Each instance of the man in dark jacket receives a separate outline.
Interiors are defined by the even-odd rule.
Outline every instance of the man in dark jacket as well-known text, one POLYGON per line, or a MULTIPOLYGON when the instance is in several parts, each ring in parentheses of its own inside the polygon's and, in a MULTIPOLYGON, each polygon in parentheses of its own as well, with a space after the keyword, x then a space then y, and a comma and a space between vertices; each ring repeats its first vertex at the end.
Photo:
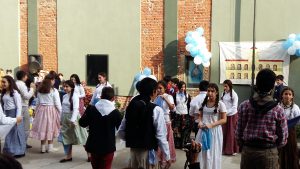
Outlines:
POLYGON ((148 151, 154 149, 155 151, 159 147, 165 156, 167 163, 167 169, 170 165, 170 158, 169 147, 166 136, 167 132, 164 118, 163 111, 160 107, 156 105, 151 102, 156 98, 157 94, 157 82, 150 78, 144 78, 140 83, 139 91, 141 95, 134 97, 127 107, 125 116, 122 121, 122 123, 118 131, 118 135, 122 139, 126 140, 126 147, 130 147, 130 158, 131 158, 129 166, 132 168, 146 168, 147 159, 148 151))
POLYGON ((119 111, 115 107, 114 102, 114 90, 110 87, 104 87, 102 91, 101 99, 93 106, 89 106, 79 121, 80 126, 85 127, 89 126, 89 134, 86 145, 86 150, 91 153, 91 162, 93 169, 110 169, 112 164, 113 157, 116 150, 115 134, 115 130, 119 127, 122 119, 119 111))

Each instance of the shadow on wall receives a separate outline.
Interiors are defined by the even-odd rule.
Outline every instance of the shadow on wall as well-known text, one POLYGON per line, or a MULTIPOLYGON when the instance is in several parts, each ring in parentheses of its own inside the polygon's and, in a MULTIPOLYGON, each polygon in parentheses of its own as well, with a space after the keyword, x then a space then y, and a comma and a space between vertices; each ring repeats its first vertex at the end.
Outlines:
POLYGON ((164 73, 165 75, 176 76, 178 72, 178 61, 177 54, 178 40, 174 40, 167 45, 164 50, 164 73))

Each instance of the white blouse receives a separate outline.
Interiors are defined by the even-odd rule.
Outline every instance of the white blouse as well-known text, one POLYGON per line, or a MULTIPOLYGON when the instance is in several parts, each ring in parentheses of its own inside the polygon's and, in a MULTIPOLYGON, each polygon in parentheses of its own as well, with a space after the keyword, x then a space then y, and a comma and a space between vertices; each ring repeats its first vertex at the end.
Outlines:
POLYGON ((225 95, 223 97, 222 102, 225 104, 227 112, 226 111, 227 115, 227 116, 231 116, 236 114, 237 113, 238 103, 238 97, 237 93, 233 90, 232 91, 232 97, 231 99, 230 92, 225 92, 225 95))
POLYGON ((206 91, 203 91, 201 92, 195 97, 191 100, 190 105, 189 115, 194 117, 196 123, 200 122, 199 121, 199 109, 202 105, 203 102, 205 98, 207 93, 206 91))
POLYGON ((75 93, 77 94, 79 98, 84 98, 86 96, 85 93, 83 86, 81 84, 79 85, 75 85, 74 92, 75 93))
POLYGON ((74 93, 72 98, 73 104, 73 111, 70 110, 70 101, 69 103, 70 94, 66 94, 63 96, 62 107, 62 112, 65 113, 72 113, 72 117, 71 117, 70 121, 74 122, 76 121, 79 114, 79 98, 77 94, 75 93, 74 93))
POLYGON ((34 92, 34 89, 32 88, 30 88, 29 92, 28 89, 26 85, 23 81, 19 80, 18 81, 17 79, 16 84, 20 92, 22 100, 22 106, 28 106, 29 99, 33 96, 34 92))
POLYGON ((109 82, 104 83, 106 84, 98 84, 96 87, 96 89, 93 94, 90 104, 92 104, 94 100, 94 99, 98 98, 96 99, 100 99, 102 91, 103 88, 106 87, 112 87, 109 82))
POLYGON ((62 109, 60 99, 60 97, 57 89, 54 88, 50 90, 50 93, 39 93, 38 91, 37 96, 37 100, 36 104, 37 106, 40 105, 55 105, 55 106, 60 113, 62 109))
POLYGON ((5 93, 2 99, 3 99, 4 106, 3 107, 4 110, 8 110, 17 109, 16 116, 17 118, 17 116, 21 116, 22 105, 22 101, 21 96, 18 92, 19 91, 14 90, 13 98, 12 96, 11 98, 10 94, 5 93))
POLYGON ((188 94, 186 94, 187 96, 184 95, 184 93, 181 93, 177 92, 176 95, 176 114, 185 115, 183 114, 188 114, 187 104, 188 100, 188 96, 189 98, 188 94))
POLYGON ((300 110, 298 106, 299 105, 294 104, 292 108, 290 107, 285 107, 282 105, 280 105, 284 108, 284 112, 287 119, 288 120, 292 119, 296 117, 300 116, 300 110))
MULTIPOLYGON (((159 106, 163 109, 165 122, 168 123, 170 122, 170 110, 168 105, 166 101, 164 99, 162 102, 162 107, 161 105, 157 105, 159 106)), ((166 93, 162 94, 165 96, 166 96, 166 97, 170 103, 174 105, 174 100, 172 96, 166 93)), ((159 99, 157 98, 162 96, 160 96, 159 96, 153 101, 156 102, 156 100, 159 99)))

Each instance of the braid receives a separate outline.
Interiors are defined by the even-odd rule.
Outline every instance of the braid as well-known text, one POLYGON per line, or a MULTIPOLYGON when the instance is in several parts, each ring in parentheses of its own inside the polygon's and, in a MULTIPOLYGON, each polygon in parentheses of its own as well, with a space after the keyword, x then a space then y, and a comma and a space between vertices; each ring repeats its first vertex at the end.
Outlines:
POLYGON ((187 96, 186 89, 184 92, 185 98, 185 102, 186 102, 188 98, 187 96))
POLYGON ((73 111, 73 97, 72 99, 74 92, 74 88, 71 89, 70 99, 69 97, 70 106, 70 110, 73 111))
POLYGON ((231 101, 233 101, 232 92, 232 88, 230 88, 230 91, 231 101))
POLYGON ((202 103, 201 108, 200 107, 199 111, 203 111, 203 107, 207 104, 208 98, 208 97, 207 95, 202 103))
POLYGON ((214 113, 217 113, 218 111, 219 95, 218 91, 216 95, 215 106, 214 113))
POLYGON ((222 95, 221 99, 222 101, 225 94, 225 89, 222 95))

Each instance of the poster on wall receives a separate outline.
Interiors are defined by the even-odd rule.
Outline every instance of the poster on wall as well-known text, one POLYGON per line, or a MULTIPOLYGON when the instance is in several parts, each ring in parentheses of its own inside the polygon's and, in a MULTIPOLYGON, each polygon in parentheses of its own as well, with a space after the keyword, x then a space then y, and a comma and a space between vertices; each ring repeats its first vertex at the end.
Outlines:
MULTIPOLYGON (((220 83, 223 83, 224 80, 229 79, 231 80, 233 84, 251 84, 251 77, 252 69, 251 71, 252 61, 252 56, 253 42, 219 42, 220 50, 220 83)), ((284 81, 288 86, 289 67, 290 61, 290 57, 287 53, 287 51, 282 48, 283 41, 270 41, 266 42, 256 42, 255 57, 255 77, 259 70, 265 68, 269 68, 275 72, 277 76, 280 74, 284 76, 284 81)))
POLYGON ((204 73, 203 70, 203 65, 198 65, 194 64, 193 59, 193 58, 194 57, 188 56, 186 58, 186 70, 187 86, 189 88, 198 88, 198 86, 201 80, 203 80, 204 73))

